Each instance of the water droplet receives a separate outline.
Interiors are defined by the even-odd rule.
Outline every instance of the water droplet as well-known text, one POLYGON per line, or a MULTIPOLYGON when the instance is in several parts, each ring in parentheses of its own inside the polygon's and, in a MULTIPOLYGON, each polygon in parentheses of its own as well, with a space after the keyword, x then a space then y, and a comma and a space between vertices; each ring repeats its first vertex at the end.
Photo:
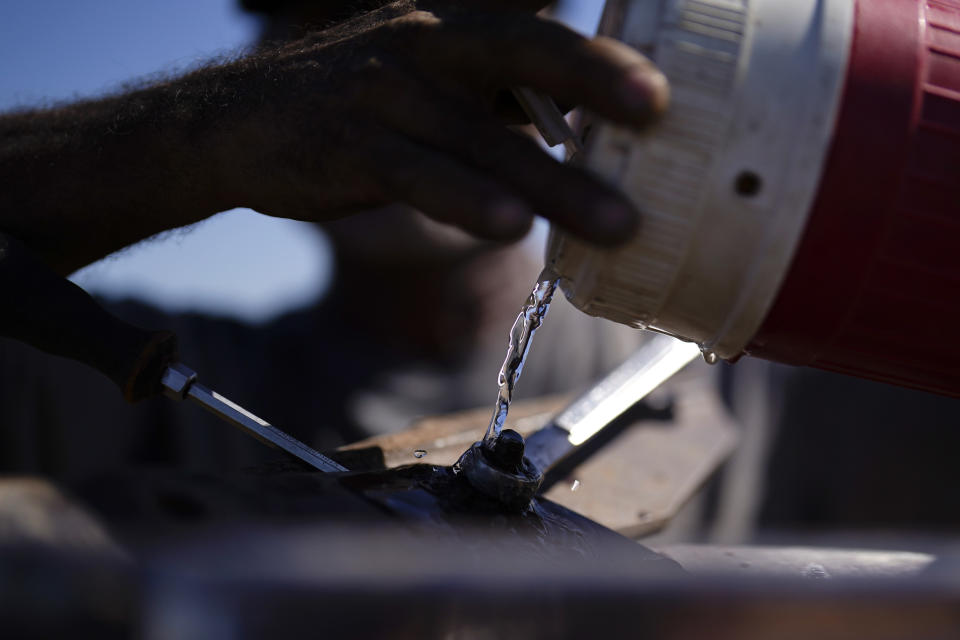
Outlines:
POLYGON ((821 564, 815 563, 810 563, 804 567, 801 573, 803 577, 814 579, 828 579, 831 577, 827 570, 821 564))
POLYGON ((416 449, 413 454, 415 458, 420 459, 426 456, 428 452, 426 450, 422 449, 416 449))
POLYGON ((704 361, 708 364, 712 365, 717 363, 719 359, 715 352, 705 347, 701 347, 701 353, 704 361))
POLYGON ((573 491, 577 491, 580 487, 581 483, 578 479, 575 479, 571 485, 570 489, 573 493, 573 491))

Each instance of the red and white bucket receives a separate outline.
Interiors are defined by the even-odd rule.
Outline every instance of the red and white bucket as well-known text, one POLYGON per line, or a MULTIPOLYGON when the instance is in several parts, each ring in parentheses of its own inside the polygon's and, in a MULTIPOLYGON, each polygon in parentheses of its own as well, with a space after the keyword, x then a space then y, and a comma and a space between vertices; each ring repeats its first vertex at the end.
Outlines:
POLYGON ((729 360, 747 354, 790 364, 808 365, 952 395, 960 395, 960 0, 608 0, 600 31, 648 53, 671 81, 672 105, 663 123, 640 136, 604 123, 594 123, 587 135, 586 164, 630 194, 644 214, 644 225, 632 244, 614 251, 599 251, 554 231, 547 257, 561 275, 568 299, 585 312, 675 335, 729 360))

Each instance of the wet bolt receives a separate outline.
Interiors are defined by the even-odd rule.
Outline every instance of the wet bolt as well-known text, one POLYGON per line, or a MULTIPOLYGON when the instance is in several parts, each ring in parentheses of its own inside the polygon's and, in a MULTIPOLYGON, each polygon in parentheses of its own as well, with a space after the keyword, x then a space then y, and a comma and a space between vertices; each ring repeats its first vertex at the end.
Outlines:
POLYGON ((509 429, 504 429, 494 443, 490 455, 491 461, 495 467, 505 471, 516 472, 520 467, 523 460, 525 443, 523 437, 516 431, 509 429))

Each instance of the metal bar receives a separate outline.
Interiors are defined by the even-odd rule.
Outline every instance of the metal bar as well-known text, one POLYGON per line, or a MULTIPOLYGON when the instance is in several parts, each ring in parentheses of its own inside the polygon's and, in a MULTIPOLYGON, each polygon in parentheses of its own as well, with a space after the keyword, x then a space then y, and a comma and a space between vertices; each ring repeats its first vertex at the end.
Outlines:
POLYGON ((214 391, 196 382, 196 373, 178 362, 166 369, 162 381, 167 395, 178 400, 189 398, 219 417, 265 443, 283 450, 317 469, 326 472, 343 472, 348 470, 344 467, 214 391))
POLYGON ((697 346, 665 335, 654 334, 652 338, 615 370, 571 404, 546 426, 530 436, 526 443, 526 455, 541 471, 545 472, 593 436, 694 359, 700 352, 697 346))
POLYGON ((538 131, 548 147, 553 147, 559 144, 563 144, 566 151, 568 161, 583 150, 580 142, 554 101, 549 97, 529 88, 521 87, 513 89, 514 96, 538 131))

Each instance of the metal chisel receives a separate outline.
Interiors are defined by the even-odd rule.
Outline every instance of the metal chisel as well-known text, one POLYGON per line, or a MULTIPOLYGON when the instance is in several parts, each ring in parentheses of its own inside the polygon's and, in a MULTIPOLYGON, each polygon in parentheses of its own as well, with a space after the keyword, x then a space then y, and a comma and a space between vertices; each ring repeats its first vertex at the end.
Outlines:
POLYGON ((544 473, 594 436, 601 430, 698 356, 701 352, 696 345, 661 334, 654 335, 620 366, 569 405, 548 424, 526 439, 526 456, 544 473))
POLYGON ((173 363, 167 367, 161 379, 165 395, 176 400, 191 399, 219 417, 269 445, 276 447, 294 456, 317 469, 326 472, 343 472, 347 469, 293 437, 234 403, 216 392, 196 382, 197 373, 180 363, 173 363))
POLYGON ((330 472, 347 471, 342 466, 215 392, 196 382, 196 373, 178 362, 177 336, 168 331, 147 331, 120 320, 105 310, 82 289, 54 272, 13 237, 0 233, 0 290, 6 302, 0 317, 0 335, 19 340, 51 354, 69 358, 98 369, 118 386, 126 400, 135 402, 163 393, 175 399, 190 398, 223 419, 251 435, 292 455, 321 471, 330 472))

